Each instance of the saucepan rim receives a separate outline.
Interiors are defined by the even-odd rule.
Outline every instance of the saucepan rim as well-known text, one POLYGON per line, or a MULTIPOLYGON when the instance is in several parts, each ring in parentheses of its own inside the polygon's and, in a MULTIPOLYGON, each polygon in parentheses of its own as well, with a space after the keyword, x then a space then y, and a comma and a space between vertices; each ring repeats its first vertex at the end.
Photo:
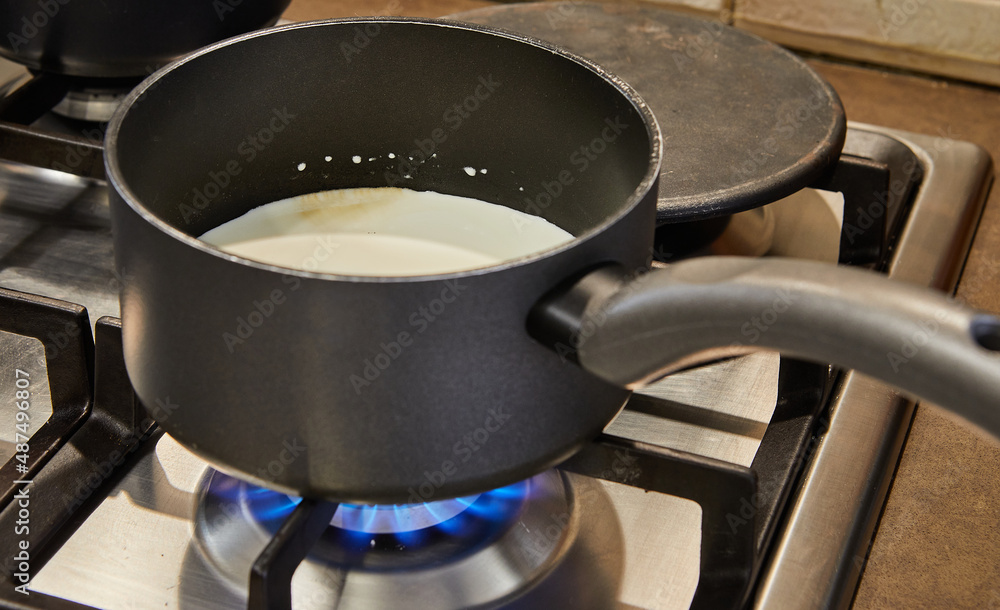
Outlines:
POLYGON ((633 87, 595 62, 539 39, 499 28, 448 19, 397 17, 354 17, 303 22, 268 28, 230 38, 202 48, 156 71, 130 92, 109 121, 105 140, 104 159, 108 181, 131 209, 147 222, 165 234, 205 253, 239 264, 281 274, 321 280, 362 283, 406 283, 429 282, 490 274, 530 264, 580 246, 605 231, 630 213, 656 184, 662 161, 662 140, 659 125, 652 111, 633 87), (149 211, 129 187, 118 162, 117 143, 119 132, 132 107, 162 79, 172 72, 219 49, 260 37, 278 35, 288 31, 352 23, 405 24, 458 29, 506 38, 551 52, 590 70, 617 89, 643 119, 650 143, 647 169, 642 179, 630 195, 613 215, 564 244, 485 267, 440 274, 408 276, 366 276, 325 273, 272 265, 228 253, 180 230, 149 211))

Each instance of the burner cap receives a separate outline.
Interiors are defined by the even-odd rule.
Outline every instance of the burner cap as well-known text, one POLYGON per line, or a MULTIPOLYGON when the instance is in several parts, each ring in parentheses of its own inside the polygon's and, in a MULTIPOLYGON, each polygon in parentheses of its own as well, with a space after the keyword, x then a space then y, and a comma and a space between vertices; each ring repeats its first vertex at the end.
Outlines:
POLYGON ((120 103, 128 94, 130 90, 116 91, 70 90, 64 98, 51 109, 54 113, 68 118, 93 122, 108 122, 120 103))
MULTIPOLYGON (((295 573, 295 578, 310 583, 307 588, 347 603, 350 608, 401 607, 409 604, 415 587, 438 608, 490 604, 520 591, 561 561, 579 524, 565 476, 553 470, 516 484, 470 497, 415 505, 379 506, 340 505, 327 530, 295 573)), ((202 483, 195 523, 196 539, 200 554, 235 592, 244 592, 253 562, 300 500, 281 493, 259 487, 211 470, 202 483)))
POLYGON ((454 18, 507 29, 549 41, 594 61, 621 77, 638 91, 658 118, 664 142, 657 217, 659 222, 682 222, 723 216, 773 202, 813 183, 838 158, 846 136, 846 119, 839 99, 831 86, 795 55, 754 35, 714 21, 701 20, 660 9, 630 5, 539 2, 486 8, 457 14, 454 18))

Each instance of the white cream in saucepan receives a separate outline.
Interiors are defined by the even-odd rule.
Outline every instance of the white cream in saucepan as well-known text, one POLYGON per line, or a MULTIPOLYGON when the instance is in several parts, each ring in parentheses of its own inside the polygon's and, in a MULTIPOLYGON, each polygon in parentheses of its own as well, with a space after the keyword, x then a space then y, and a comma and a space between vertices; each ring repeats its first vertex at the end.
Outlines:
POLYGON ((409 276, 439 274, 484 267, 525 256, 563 244, 573 239, 571 234, 541 218, 475 199, 389 187, 334 190, 308 194, 263 205, 202 235, 201 239, 225 251, 245 258, 288 268, 347 275, 382 276, 409 276))

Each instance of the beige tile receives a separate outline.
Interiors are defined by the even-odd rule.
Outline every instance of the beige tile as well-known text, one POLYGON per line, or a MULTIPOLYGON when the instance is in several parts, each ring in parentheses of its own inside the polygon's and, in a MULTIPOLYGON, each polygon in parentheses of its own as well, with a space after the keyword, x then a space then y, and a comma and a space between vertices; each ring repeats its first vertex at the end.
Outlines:
POLYGON ((372 1, 354 0, 293 0, 282 17, 293 21, 360 16, 379 15, 428 17, 438 17, 453 13, 498 4, 487 0, 376 0, 372 1))
POLYGON ((735 0, 734 24, 785 45, 846 57, 865 60, 1000 85, 1000 2, 991 0, 735 0))

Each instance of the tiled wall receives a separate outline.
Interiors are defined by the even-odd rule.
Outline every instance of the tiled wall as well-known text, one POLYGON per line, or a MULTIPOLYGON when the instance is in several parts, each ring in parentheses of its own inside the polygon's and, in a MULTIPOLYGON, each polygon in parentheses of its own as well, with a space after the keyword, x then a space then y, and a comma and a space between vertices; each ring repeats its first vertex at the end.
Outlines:
POLYGON ((992 84, 1000 86, 1000 0, 650 0, 658 3, 715 17, 784 45, 844 57, 992 84))

